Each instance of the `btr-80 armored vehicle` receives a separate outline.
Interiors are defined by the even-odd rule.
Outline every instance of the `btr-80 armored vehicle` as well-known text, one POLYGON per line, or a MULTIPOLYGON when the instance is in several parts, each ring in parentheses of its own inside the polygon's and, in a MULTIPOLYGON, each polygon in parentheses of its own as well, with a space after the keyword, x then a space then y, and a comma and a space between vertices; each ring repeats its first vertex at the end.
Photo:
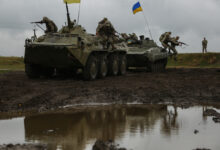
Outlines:
POLYGON ((145 40, 144 36, 140 36, 140 40, 134 41, 130 40, 126 41, 128 42, 127 61, 128 68, 134 68, 145 67, 148 71, 155 72, 160 72, 165 70, 167 63, 168 56, 168 52, 162 48, 157 45, 154 41, 147 38, 145 40))
POLYGON ((93 80, 97 78, 104 78, 108 74, 116 76, 117 75, 124 75, 126 72, 126 48, 116 45, 116 50, 111 50, 103 49, 103 45, 101 44, 99 39, 94 35, 88 34, 84 28, 79 25, 74 26, 68 25, 70 26, 64 26, 59 32, 55 33, 48 33, 38 38, 27 39, 25 46, 25 70, 28 77, 32 78, 36 78, 42 76, 51 76, 57 73, 73 73, 82 68, 84 80, 93 80))

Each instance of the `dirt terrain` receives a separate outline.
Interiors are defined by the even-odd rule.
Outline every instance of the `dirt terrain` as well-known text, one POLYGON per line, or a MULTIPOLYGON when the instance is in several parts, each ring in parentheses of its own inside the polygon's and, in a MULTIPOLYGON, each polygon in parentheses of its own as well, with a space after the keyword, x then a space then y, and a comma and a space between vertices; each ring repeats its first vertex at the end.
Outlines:
POLYGON ((110 77, 93 81, 84 81, 78 77, 74 78, 67 78, 55 77, 51 79, 42 78, 33 80, 27 78, 24 72, 11 72, 0 75, 0 112, 33 111, 44 111, 56 109, 63 106, 79 104, 101 104, 112 103, 116 104, 135 103, 163 103, 167 102, 176 103, 180 105, 190 105, 193 103, 220 103, 220 69, 169 69, 163 73, 148 73, 144 71, 136 71, 128 72, 126 76, 110 77))

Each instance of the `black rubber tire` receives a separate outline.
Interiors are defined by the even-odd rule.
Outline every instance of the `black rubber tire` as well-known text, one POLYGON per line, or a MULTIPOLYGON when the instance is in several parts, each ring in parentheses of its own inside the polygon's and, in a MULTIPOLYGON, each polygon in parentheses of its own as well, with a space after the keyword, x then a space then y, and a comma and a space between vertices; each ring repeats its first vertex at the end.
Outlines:
POLYGON ((98 77, 101 78, 105 78, 107 76, 108 72, 108 64, 106 56, 100 56, 98 67, 99 72, 98 73, 98 77))
POLYGON ((25 72, 28 77, 32 79, 33 78, 40 78, 41 69, 40 71, 39 66, 31 64, 25 64, 25 72))
POLYGON ((113 54, 109 56, 109 62, 108 60, 109 64, 108 63, 109 70, 109 75, 116 76, 118 75, 119 71, 119 66, 118 55, 117 54, 113 54))
POLYGON ((125 75, 127 70, 127 61, 126 54, 123 54, 119 56, 119 75, 125 75))
POLYGON ((95 80, 97 78, 98 74, 98 62, 96 57, 92 55, 91 55, 87 61, 86 65, 83 71, 83 75, 85 80, 90 80, 88 81, 92 80, 95 80))

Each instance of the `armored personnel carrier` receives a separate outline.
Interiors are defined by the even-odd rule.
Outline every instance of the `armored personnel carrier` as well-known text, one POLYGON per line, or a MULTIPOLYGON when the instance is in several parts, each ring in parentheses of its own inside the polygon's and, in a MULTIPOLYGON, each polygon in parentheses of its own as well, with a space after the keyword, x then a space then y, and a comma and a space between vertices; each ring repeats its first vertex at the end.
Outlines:
POLYGON ((152 72, 160 72, 165 70, 167 63, 168 56, 168 52, 162 48, 157 45, 154 41, 147 38, 145 40, 144 36, 140 36, 140 40, 136 41, 129 40, 127 41, 128 45, 127 58, 127 62, 128 68, 136 68, 143 67, 152 72))
POLYGON ((115 50, 111 50, 103 49, 103 47, 96 36, 87 33, 84 28, 78 25, 73 27, 69 29, 67 26, 62 28, 58 33, 49 33, 42 36, 38 38, 30 40, 31 39, 26 40, 25 49, 25 70, 28 77, 32 78, 36 78, 42 76, 51 76, 56 72, 74 73, 78 69, 82 69, 83 73, 84 79, 89 80, 93 80, 97 78, 104 78, 108 74, 116 76, 117 75, 124 75, 126 72, 126 50, 121 47, 116 45, 117 49, 115 50))
POLYGON ((33 78, 37 78, 41 76, 45 76, 49 77, 55 74, 63 73, 68 74, 73 74, 79 69, 81 69, 83 73, 82 73, 85 80, 93 80, 97 78, 103 78, 109 75, 124 75, 126 72, 126 67, 127 63, 126 58, 126 49, 119 44, 117 45, 115 50, 103 49, 103 45, 100 44, 100 40, 94 35, 87 33, 85 29, 79 25, 74 25, 70 20, 69 14, 67 8, 67 17, 68 25, 64 27, 56 33, 47 33, 37 39, 35 35, 32 39, 27 39, 25 45, 25 71, 28 77, 33 78))

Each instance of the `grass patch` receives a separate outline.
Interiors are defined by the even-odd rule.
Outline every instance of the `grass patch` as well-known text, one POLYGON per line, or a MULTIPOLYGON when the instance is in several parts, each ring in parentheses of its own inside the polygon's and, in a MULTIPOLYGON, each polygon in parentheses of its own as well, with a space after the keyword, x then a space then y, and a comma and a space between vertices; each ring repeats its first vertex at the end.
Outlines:
MULTIPOLYGON (((168 63, 168 67, 172 68, 173 67, 187 67, 206 68, 220 68, 220 53, 209 53, 205 54, 199 53, 193 53, 189 54, 179 54, 178 56, 178 60, 177 62, 172 59, 169 58, 168 63)), ((24 58, 20 57, 0 57, 0 73, 5 73, 10 71, 23 70, 24 70, 24 58)))
POLYGON ((2 72, 17 70, 24 70, 24 59, 21 57, 0 57, 0 73, 2 72))
POLYGON ((168 63, 168 67, 190 67, 207 68, 219 68, 220 66, 220 53, 208 53, 204 54, 200 53, 192 53, 190 54, 179 54, 178 56, 178 60, 177 62, 172 59, 169 58, 168 63))

